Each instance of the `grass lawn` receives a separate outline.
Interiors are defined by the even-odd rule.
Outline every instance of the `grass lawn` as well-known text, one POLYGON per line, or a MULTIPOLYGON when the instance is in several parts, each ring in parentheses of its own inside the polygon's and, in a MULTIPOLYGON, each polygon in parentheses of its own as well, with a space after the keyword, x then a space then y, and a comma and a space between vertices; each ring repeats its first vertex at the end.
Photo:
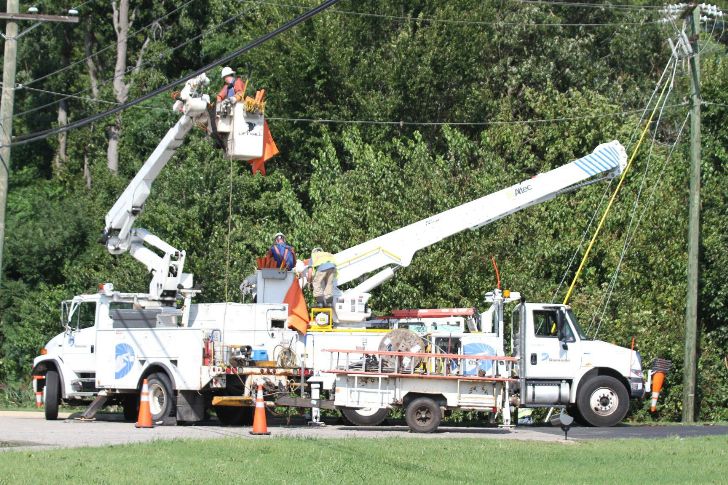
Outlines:
POLYGON ((409 483, 413 484, 490 483, 497 481, 504 483, 728 483, 728 436, 682 439, 593 441, 568 444, 482 439, 305 439, 283 438, 247 440, 163 441, 146 444, 48 451, 0 452, 0 484, 29 483, 210 483, 214 484, 331 483, 409 483))

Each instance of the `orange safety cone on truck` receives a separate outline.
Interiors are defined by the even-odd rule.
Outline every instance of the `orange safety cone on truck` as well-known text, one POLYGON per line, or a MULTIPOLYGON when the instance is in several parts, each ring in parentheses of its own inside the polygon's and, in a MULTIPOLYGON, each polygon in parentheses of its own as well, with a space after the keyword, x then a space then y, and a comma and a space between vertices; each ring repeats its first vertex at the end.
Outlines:
POLYGON ((142 388, 138 419, 137 424, 136 422, 135 427, 140 428, 153 428, 153 424, 150 409, 149 392, 147 379, 144 379, 142 388))
POLYGON ((271 433, 267 431, 267 426, 265 410, 265 406, 263 398, 263 385, 258 384, 253 425, 253 429, 249 434, 256 435, 270 435, 271 433))
POLYGON ((672 365, 671 361, 664 359, 658 358, 653 362, 652 372, 653 370, 652 379, 652 392, 650 410, 652 413, 656 412, 658 398, 662 389, 666 375, 669 371, 672 365))

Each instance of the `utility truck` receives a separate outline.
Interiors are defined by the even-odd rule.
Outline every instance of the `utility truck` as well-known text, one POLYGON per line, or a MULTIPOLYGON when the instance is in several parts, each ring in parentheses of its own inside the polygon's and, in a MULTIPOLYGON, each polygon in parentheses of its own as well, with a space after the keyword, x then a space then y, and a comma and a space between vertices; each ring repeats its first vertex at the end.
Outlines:
POLYGON ((501 412, 503 426, 511 426, 511 407, 565 407, 580 423, 596 426, 613 426, 627 415, 630 399, 641 399, 645 394, 640 354, 632 350, 587 338, 569 306, 526 302, 519 293, 502 292, 497 288, 485 298, 492 306, 482 316, 481 323, 487 321, 482 334, 440 337, 434 332, 421 337, 392 332, 393 346, 380 346, 380 350, 332 348, 327 350, 331 355, 328 374, 335 377, 333 405, 342 410, 364 408, 370 416, 397 407, 402 408, 408 425, 413 432, 431 432, 436 430, 444 412, 458 409, 485 412, 494 417, 501 412), (518 301, 512 312, 510 352, 503 353, 505 303, 518 301))
MULTIPOLYGON (((338 286, 353 285, 336 293, 333 308, 317 310, 306 333, 288 329, 290 307, 283 301, 292 285, 300 284, 295 272, 262 269, 246 280, 245 289, 255 293, 255 303, 220 303, 194 304, 193 274, 184 273, 185 253, 134 224, 150 194, 152 184, 194 125, 215 125, 226 146, 226 155, 237 159, 256 158, 262 153, 263 113, 246 111, 245 104, 221 103, 214 113, 208 111, 207 80, 204 74, 187 82, 175 106, 183 115, 167 133, 106 216, 102 240, 111 254, 131 253, 152 275, 148 293, 126 293, 115 290, 111 283, 100 284, 98 293, 77 296, 61 305, 65 331, 51 339, 33 363, 34 386, 44 391, 46 418, 56 419, 59 404, 92 403, 83 416, 90 419, 101 406, 113 403, 122 405, 128 419, 134 416, 143 379, 148 379, 153 420, 200 421, 212 407, 223 423, 242 423, 250 418, 251 391, 257 381, 265 384, 269 398, 282 405, 310 406, 312 401, 297 397, 311 384, 319 386, 354 424, 375 424, 382 421, 394 401, 361 402, 341 399, 335 373, 331 373, 329 349, 392 350, 391 331, 406 329, 423 340, 431 351, 505 359, 502 301, 481 314, 472 309, 446 309, 399 311, 385 317, 373 316, 368 304, 369 292, 392 277, 397 269, 408 266, 417 251, 467 229, 474 230, 520 210, 591 183, 620 174, 627 163, 624 148, 616 141, 600 145, 589 155, 545 173, 337 253, 338 286)), ((496 365, 498 378, 521 379, 505 393, 517 394, 521 406, 576 406, 589 424, 610 425, 623 419, 628 396, 642 397, 640 356, 631 350, 586 339, 568 306, 522 303, 521 333, 525 340, 514 343, 518 360, 511 372, 496 365), (537 334, 545 318, 557 323, 557 337, 537 334), (592 417, 587 404, 602 418, 592 417)))

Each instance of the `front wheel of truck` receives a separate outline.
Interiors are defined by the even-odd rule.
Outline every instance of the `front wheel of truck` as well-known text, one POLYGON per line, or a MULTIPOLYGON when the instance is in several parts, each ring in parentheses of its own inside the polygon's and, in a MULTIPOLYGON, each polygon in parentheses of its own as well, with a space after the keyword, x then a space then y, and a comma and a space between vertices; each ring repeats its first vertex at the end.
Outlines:
POLYGON ((60 378, 58 372, 55 370, 48 370, 45 379, 45 416, 46 420, 57 420, 59 407, 61 398, 60 387, 60 378))
POLYGON ((582 418, 591 426, 600 427, 610 427, 616 425, 624 419, 629 409, 629 396, 625 387, 620 381, 613 377, 605 375, 600 375, 592 377, 580 386, 577 396, 577 406, 582 418))

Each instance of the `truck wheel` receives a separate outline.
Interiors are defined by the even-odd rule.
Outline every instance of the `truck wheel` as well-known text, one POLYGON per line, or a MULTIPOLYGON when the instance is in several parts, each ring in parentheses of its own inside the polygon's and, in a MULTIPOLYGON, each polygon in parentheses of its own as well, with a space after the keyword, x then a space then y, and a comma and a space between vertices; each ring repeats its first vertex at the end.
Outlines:
POLYGON ((577 396, 577 405, 579 413, 587 424, 598 427, 608 427, 616 425, 623 420, 629 410, 629 397, 625 386, 614 377, 602 375, 592 377, 580 387, 577 396))
POLYGON ((124 420, 127 422, 135 422, 138 418, 139 402, 140 396, 135 394, 131 394, 123 397, 121 404, 123 411, 124 420))
POLYGON ((354 426, 378 426, 386 419, 389 414, 389 409, 385 408, 355 408, 341 407, 339 409, 345 421, 354 426))
POLYGON ((248 426, 252 425, 254 408, 250 407, 218 406, 212 406, 219 420, 223 426, 248 426))
POLYGON ((408 404, 406 411, 405 417, 408 425, 412 432, 419 433, 432 433, 437 429, 441 421, 441 415, 440 406, 433 399, 426 397, 419 397, 408 404))
POLYGON ((56 420, 58 416, 59 405, 61 397, 60 388, 60 379, 57 371, 53 370, 48 370, 45 379, 45 408, 44 406, 46 420, 56 420))
POLYGON ((154 373, 147 378, 149 391, 149 400, 151 416, 154 422, 161 420, 169 416, 172 416, 175 409, 175 397, 173 392, 172 385, 166 374, 162 373, 154 373))

